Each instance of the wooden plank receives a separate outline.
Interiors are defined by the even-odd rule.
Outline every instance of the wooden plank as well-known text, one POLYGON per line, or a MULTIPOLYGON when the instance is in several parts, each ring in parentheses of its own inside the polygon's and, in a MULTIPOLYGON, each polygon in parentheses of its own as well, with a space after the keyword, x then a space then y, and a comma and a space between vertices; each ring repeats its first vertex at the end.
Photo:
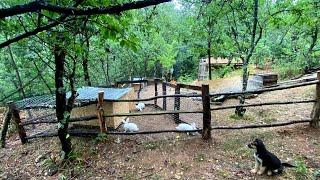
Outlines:
POLYGON ((98 112, 98 116, 100 127, 101 134, 102 133, 106 133, 106 127, 104 115, 103 105, 104 101, 104 91, 102 91, 98 93, 98 103, 97 108, 98 112))
MULTIPOLYGON (((310 126, 314 128, 319 128, 319 124, 320 110, 320 84, 318 83, 316 86, 316 101, 313 107, 313 109, 311 115, 312 121, 310 122, 310 126)), ((318 81, 320 81, 320 71, 317 72, 317 77, 318 81)))
POLYGON ((151 112, 135 113, 122 113, 116 114, 104 115, 104 117, 113 117, 130 116, 141 116, 152 115, 150 116, 157 115, 173 114, 188 113, 203 113, 203 111, 201 110, 181 110, 179 111, 159 111, 151 112))
MULTIPOLYGON (((308 119, 304 119, 306 120, 289 121, 285 122, 279 122, 275 123, 258 125, 256 124, 251 125, 229 126, 217 126, 211 127, 211 130, 235 130, 244 129, 265 128, 271 128, 275 127, 286 126, 294 124, 308 123, 312 120, 308 119)), ((129 135, 146 134, 167 133, 176 133, 197 132, 201 132, 202 130, 203 129, 199 129, 195 130, 188 131, 168 130, 148 131, 131 132, 127 133, 123 132, 108 132, 105 134, 114 135, 129 135)), ((69 132, 70 136, 84 137, 91 136, 97 136, 99 132, 95 132, 89 131, 85 132, 82 130, 80 131, 76 129, 70 129, 69 132)), ((45 131, 28 137, 26 138, 29 139, 42 138, 49 137, 54 137, 58 136, 57 132, 53 131, 45 131)))
MULTIPOLYGON (((163 81, 162 86, 162 90, 163 94, 161 95, 167 95, 167 91, 166 88, 167 90, 166 85, 163 81)), ((165 96, 163 99, 163 110, 167 110, 167 99, 165 96)))
POLYGON ((307 82, 295 84, 293 85, 279 86, 277 87, 265 88, 254 90, 243 91, 235 92, 216 93, 209 94, 211 95, 209 96, 214 96, 229 95, 233 95, 250 94, 260 94, 264 92, 268 92, 273 91, 282 90, 294 88, 306 86, 318 84, 320 81, 320 80, 316 80, 308 82, 307 82))
POLYGON ((9 110, 6 114, 3 122, 3 126, 1 132, 1 140, 0 138, 1 143, 1 147, 4 148, 5 146, 6 137, 7 133, 11 118, 12 118, 12 112, 10 110, 9 108, 9 110))
POLYGON ((202 93, 203 111, 203 124, 202 137, 204 140, 208 140, 211 139, 211 119, 210 102, 209 89, 209 85, 207 84, 203 85, 202 86, 202 93))
POLYGON ((27 142, 25 129, 24 128, 22 124, 21 123, 21 119, 19 113, 19 111, 15 104, 15 102, 14 104, 13 102, 9 104, 10 111, 12 112, 12 117, 13 121, 17 128, 20 139, 22 144, 25 144, 27 142))
MULTIPOLYGON (((180 109, 180 97, 175 97, 174 100, 174 109, 175 111, 179 111, 180 109)), ((174 115, 174 119, 175 123, 180 123, 180 120, 179 113, 175 113, 174 115)), ((177 84, 175 90, 175 95, 180 94, 180 84, 177 84)))
POLYGON ((118 81, 117 80, 116 85, 123 84, 139 83, 148 83, 148 80, 126 80, 122 81, 118 81))
MULTIPOLYGON (((158 79, 154 79, 154 89, 155 93, 154 91, 155 97, 158 96, 158 92, 157 88, 158 84, 158 79)), ((154 99, 154 105, 157 106, 157 99, 154 99)))
POLYGON ((202 87, 200 86, 192 85, 184 84, 180 84, 180 88, 183 88, 192 90, 201 91, 202 89, 202 87))
POLYGON ((162 82, 167 86, 168 86, 172 88, 176 88, 177 85, 175 84, 173 84, 169 82, 162 82))

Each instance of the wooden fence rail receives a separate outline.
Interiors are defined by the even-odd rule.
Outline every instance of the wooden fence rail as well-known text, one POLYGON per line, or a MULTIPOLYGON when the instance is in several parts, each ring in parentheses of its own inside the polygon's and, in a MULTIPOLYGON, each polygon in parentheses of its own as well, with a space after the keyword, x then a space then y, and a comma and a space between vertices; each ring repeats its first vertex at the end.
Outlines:
MULTIPOLYGON (((295 101, 277 102, 257 103, 253 104, 241 105, 236 105, 220 107, 212 108, 211 107, 210 111, 222 110, 227 109, 231 109, 235 108, 239 106, 244 107, 255 107, 259 106, 280 105, 296 104, 309 103, 313 103, 317 101, 315 100, 302 100, 300 101, 295 101)), ((180 113, 180 114, 187 113, 203 113, 203 111, 201 110, 187 110, 185 111, 165 111, 155 112, 135 113, 130 113, 114 114, 104 115, 104 117, 113 117, 132 116, 136 116, 157 115, 173 114, 180 113)), ((19 123, 24 126, 33 124, 50 123, 55 123, 59 122, 55 119, 45 119, 55 114, 51 114, 43 116, 36 118, 23 122, 19 123)), ((70 118, 69 122, 73 122, 88 121, 99 118, 95 115, 90 115, 92 116, 86 116, 74 118, 70 118)))
MULTIPOLYGON (((155 115, 174 114, 174 115, 182 113, 203 113, 203 129, 199 129, 192 131, 165 130, 153 131, 143 131, 131 133, 115 132, 103 132, 107 134, 122 135, 144 134, 165 133, 174 132, 178 133, 191 132, 202 132, 203 139, 211 139, 211 131, 217 129, 240 129, 261 128, 281 126, 302 123, 310 123, 310 127, 319 127, 320 105, 320 71, 317 75, 317 80, 308 82, 278 87, 267 88, 249 91, 224 93, 219 93, 209 94, 209 85, 202 85, 201 89, 202 93, 200 94, 180 94, 180 88, 189 88, 195 90, 199 90, 199 86, 184 85, 178 84, 175 86, 176 90, 176 95, 168 95, 158 96, 157 89, 155 87, 155 97, 142 99, 120 100, 112 100, 112 102, 131 102, 155 100, 159 98, 166 98, 173 97, 180 100, 180 98, 184 97, 188 98, 193 97, 202 97, 203 109, 201 110, 180 110, 179 105, 175 103, 175 110, 173 111, 145 112, 141 113, 131 113, 109 114, 98 113, 98 115, 87 116, 78 118, 71 118, 69 122, 86 121, 95 119, 99 116, 102 121, 106 117, 135 116, 155 115), (260 125, 252 124, 254 125, 231 126, 211 126, 211 111, 235 108, 240 106, 245 107, 251 107, 271 105, 299 104, 302 103, 315 103, 312 112, 312 118, 294 121, 290 121, 267 124, 260 125), (265 92, 294 88, 311 85, 316 85, 316 100, 310 100, 290 101, 282 102, 271 102, 240 105, 236 105, 221 107, 210 108, 210 97, 214 96, 225 95, 255 94, 259 94, 265 92)), ((19 116, 19 112, 14 103, 9 103, 9 113, 7 117, 12 117, 13 121, 17 126, 18 131, 22 144, 26 143, 28 139, 31 139, 39 137, 47 137, 58 136, 57 132, 45 132, 27 137, 23 126, 31 124, 48 123, 57 123, 57 119, 44 119, 49 116, 44 116, 32 119, 22 123, 19 116)), ((88 132, 84 133, 73 130, 69 130, 69 135, 76 136, 96 135, 100 132, 88 132)), ((5 138, 6 133, 3 132, 8 125, 4 125, 1 139, 3 145, 3 133, 5 138)), ((91 104, 99 102, 97 101, 92 101, 91 104)), ((100 105, 103 103, 100 97, 100 105)), ((154 83, 157 87, 157 82, 154 83)), ((167 85, 163 83, 162 86, 167 85)))
POLYGON ((218 93, 214 93, 210 94, 211 98, 213 96, 230 95, 234 95, 251 94, 260 94, 264 92, 269 92, 273 91, 289 89, 294 88, 306 86, 319 84, 320 82, 320 80, 316 80, 314 81, 307 82, 291 85, 281 86, 279 87, 265 88, 254 90, 245 91, 235 92, 218 93))
MULTIPOLYGON (((297 124, 308 123, 312 120, 310 119, 306 119, 302 120, 298 120, 282 122, 274 123, 259 125, 255 124, 238 126, 212 126, 209 131, 216 130, 238 130, 243 129, 264 128, 269 128, 297 124)), ((191 132, 189 133, 196 132, 201 132, 204 130, 200 128, 200 129, 193 130, 189 131, 167 130, 149 131, 129 132, 106 132, 106 134, 113 135, 128 135, 147 134, 170 133, 182 133, 191 132)), ((83 132, 75 130, 69 130, 68 134, 70 134, 70 136, 84 137, 91 136, 96 136, 100 133, 98 132, 83 132)), ((28 136, 27 139, 41 138, 50 137, 54 137, 58 136, 57 132, 44 131, 44 132, 39 133, 34 135, 28 136)))
POLYGON ((296 104, 309 103, 313 103, 317 101, 315 100, 303 100, 299 101, 291 101, 279 102, 275 102, 259 103, 249 104, 241 105, 243 104, 235 105, 221 107, 211 108, 210 110, 212 111, 228 109, 231 109, 239 107, 256 107, 261 106, 278 105, 283 105, 296 104))

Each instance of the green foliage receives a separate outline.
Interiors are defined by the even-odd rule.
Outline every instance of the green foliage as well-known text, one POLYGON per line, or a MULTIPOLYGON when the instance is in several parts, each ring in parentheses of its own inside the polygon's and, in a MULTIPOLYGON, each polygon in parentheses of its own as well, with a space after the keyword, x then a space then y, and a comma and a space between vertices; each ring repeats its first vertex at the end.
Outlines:
POLYGON ((108 135, 104 133, 99 133, 98 135, 94 140, 95 143, 106 142, 104 141, 108 140, 108 135))
POLYGON ((287 64, 283 64, 275 65, 273 67, 274 71, 276 71, 279 75, 280 79, 288 79, 296 76, 302 73, 303 73, 303 69, 301 67, 298 63, 285 63, 287 64))
POLYGON ((307 167, 305 163, 305 162, 302 157, 298 157, 295 161, 296 169, 295 167, 295 172, 296 172, 298 176, 303 176, 307 175, 308 171, 307 167))
MULTIPOLYGON (((183 6, 176 8, 172 2, 152 7, 124 12, 120 14, 110 15, 95 15, 87 17, 79 17, 54 27, 47 31, 10 45, 12 56, 9 52, 9 47, 0 49, 0 99, 17 90, 21 85, 17 77, 21 77, 22 85, 27 83, 33 79, 24 89, 6 100, 18 100, 30 96, 54 93, 55 88, 54 75, 55 65, 52 51, 55 45, 61 45, 66 51, 65 92, 70 90, 68 77, 75 67, 75 86, 80 87, 88 84, 84 79, 83 59, 88 59, 88 69, 91 82, 93 86, 102 85, 109 85, 119 80, 129 79, 135 77, 172 77, 183 82, 191 82, 197 78, 199 60, 207 56, 208 42, 211 43, 211 54, 215 57, 224 57, 238 59, 248 57, 251 51, 253 1, 228 1, 218 0, 193 3, 186 1, 178 1, 183 6)), ((259 1, 258 8, 258 23, 256 39, 262 31, 260 41, 255 44, 250 62, 262 67, 267 63, 271 64, 274 71, 279 72, 281 78, 289 78, 302 73, 309 68, 320 65, 319 24, 320 15, 317 3, 310 0, 301 0, 294 3, 288 0, 282 1, 259 1)), ((19 35, 38 27, 37 23, 38 17, 37 12, 10 17, 0 21, 0 43, 19 35)), ((82 3, 78 8, 114 5, 125 1, 113 1, 107 0, 99 1, 89 0, 82 3)), ((45 25, 58 18, 60 14, 47 11, 41 11, 45 15, 40 20, 40 25, 45 25)), ((8 7, 29 2, 24 0, 4 0, 0 2, 0 7, 8 7)), ((232 68, 224 67, 215 71, 214 74, 219 78, 231 72, 232 68)), ((69 0, 48 2, 66 7, 72 6, 74 2, 69 0)))
POLYGON ((178 78, 179 83, 180 82, 185 83, 189 83, 195 80, 195 78, 191 75, 185 74, 181 76, 178 78))
POLYGON ((146 143, 145 145, 145 149, 150 150, 155 150, 159 145, 155 143, 151 142, 152 143, 146 143))
POLYGON ((226 75, 232 72, 233 70, 234 69, 230 66, 226 66, 226 65, 222 67, 214 70, 214 72, 213 72, 215 76, 219 77, 217 78, 222 78, 226 75))
POLYGON ((313 174, 313 179, 315 180, 319 178, 320 178, 320 169, 316 169, 313 174))

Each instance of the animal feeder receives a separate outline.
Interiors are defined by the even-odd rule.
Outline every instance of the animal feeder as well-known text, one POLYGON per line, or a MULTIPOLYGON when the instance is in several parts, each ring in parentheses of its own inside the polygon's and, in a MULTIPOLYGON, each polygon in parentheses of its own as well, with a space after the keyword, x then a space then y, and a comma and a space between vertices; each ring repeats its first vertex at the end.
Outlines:
POLYGON ((258 85, 261 86, 272 86, 277 84, 278 79, 278 75, 274 73, 261 73, 259 74, 255 74, 253 77, 252 81, 258 85))
MULTIPOLYGON (((78 95, 75 102, 85 103, 91 100, 96 100, 98 97, 98 93, 102 91, 104 92, 104 98, 103 109, 105 115, 110 114, 129 113, 130 111, 135 109, 135 104, 132 102, 112 102, 112 100, 116 100, 133 99, 135 98, 135 94, 132 88, 109 88, 87 87, 84 87, 77 89, 78 95)), ((96 115, 98 113, 96 104, 92 104, 86 106, 74 108, 71 113, 71 118, 76 118, 85 116, 96 115)), ((126 117, 109 117, 105 119, 106 123, 106 127, 116 129, 126 117)), ((72 123, 72 125, 81 124, 79 125, 95 126, 99 126, 99 119, 95 119, 90 121, 76 122, 72 123)), ((70 92, 66 95, 70 97, 70 92)))

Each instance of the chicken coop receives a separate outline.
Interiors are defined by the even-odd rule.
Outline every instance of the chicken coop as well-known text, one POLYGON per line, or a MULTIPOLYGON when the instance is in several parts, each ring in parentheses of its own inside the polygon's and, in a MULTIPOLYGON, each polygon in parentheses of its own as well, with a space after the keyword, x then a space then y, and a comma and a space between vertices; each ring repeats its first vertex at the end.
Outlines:
MULTIPOLYGON (((136 108, 134 102, 112 102, 112 100, 135 99, 135 94, 133 88, 110 88, 88 87, 83 87, 78 89, 77 88, 78 96, 76 99, 77 102, 81 102, 83 103, 87 102, 91 100, 96 100, 98 97, 98 93, 102 91, 104 92, 104 100, 103 109, 105 115, 109 114, 128 113, 136 108)), ((97 104, 91 104, 86 106, 74 108, 71 113, 71 118, 76 118, 80 117, 93 115, 97 115, 97 104)), ((116 129, 126 117, 109 117, 105 119, 106 121, 106 127, 116 129)), ((78 125, 76 124, 91 126, 99 126, 99 119, 93 119, 93 120, 81 122, 75 122, 70 125, 78 125)), ((70 96, 70 93, 67 94, 70 96)))

